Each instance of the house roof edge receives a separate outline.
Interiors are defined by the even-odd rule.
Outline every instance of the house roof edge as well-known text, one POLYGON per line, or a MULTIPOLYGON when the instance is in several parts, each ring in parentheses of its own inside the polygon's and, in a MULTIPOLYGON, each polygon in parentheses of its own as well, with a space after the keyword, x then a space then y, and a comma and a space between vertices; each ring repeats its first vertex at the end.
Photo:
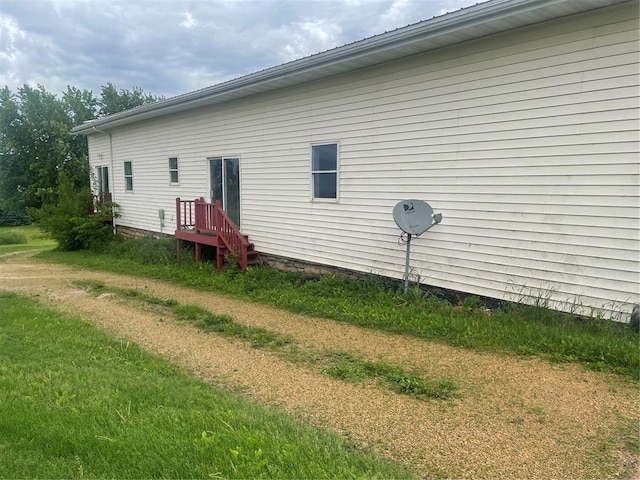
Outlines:
POLYGON ((88 121, 73 128, 71 133, 88 135, 103 130, 108 130, 131 123, 230 100, 306 82, 311 80, 335 75, 472 39, 556 18, 629 1, 625 0, 491 0, 345 45, 246 75, 214 85, 108 116, 88 121))

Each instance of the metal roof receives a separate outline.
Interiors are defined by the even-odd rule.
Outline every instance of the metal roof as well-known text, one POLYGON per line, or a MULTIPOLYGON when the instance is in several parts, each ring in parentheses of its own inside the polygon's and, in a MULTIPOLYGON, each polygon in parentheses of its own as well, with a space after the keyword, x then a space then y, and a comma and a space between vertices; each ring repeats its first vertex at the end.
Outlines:
POLYGON ((140 121, 211 105, 324 78, 386 62, 524 26, 625 2, 630 0, 490 0, 466 8, 339 47, 195 91, 105 117, 85 122, 73 129, 72 133, 89 134, 99 129, 111 129, 140 121))

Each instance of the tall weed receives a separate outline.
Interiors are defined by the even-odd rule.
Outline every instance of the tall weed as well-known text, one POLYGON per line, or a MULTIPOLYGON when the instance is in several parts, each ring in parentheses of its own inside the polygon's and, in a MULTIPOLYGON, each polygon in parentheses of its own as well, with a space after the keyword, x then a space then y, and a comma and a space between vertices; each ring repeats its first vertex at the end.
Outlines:
POLYGON ((0 245, 10 245, 27 244, 27 238, 26 234, 14 230, 10 230, 6 231, 2 230, 4 231, 0 231, 0 245))
MULTIPOLYGON (((101 252, 105 254, 127 259, 138 264, 145 265, 173 265, 177 263, 175 240, 171 237, 158 239, 145 237, 136 239, 124 239, 106 244, 101 248, 101 252)), ((188 258, 190 256, 184 255, 188 258)))

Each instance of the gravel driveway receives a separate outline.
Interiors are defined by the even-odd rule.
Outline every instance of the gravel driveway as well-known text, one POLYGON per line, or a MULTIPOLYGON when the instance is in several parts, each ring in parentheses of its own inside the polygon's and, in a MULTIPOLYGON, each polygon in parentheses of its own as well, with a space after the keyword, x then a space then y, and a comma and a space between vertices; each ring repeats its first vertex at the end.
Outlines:
POLYGON ((474 352, 417 339, 372 331, 325 319, 308 317, 203 291, 178 287, 157 281, 37 262, 27 253, 0 258, 0 289, 26 294, 61 311, 79 316, 116 336, 125 338, 182 366, 207 381, 229 388, 238 388, 242 394, 258 402, 279 406, 315 425, 333 428, 357 443, 410 466, 422 477, 538 479, 563 478, 608 478, 637 476, 638 455, 631 453, 627 443, 637 441, 639 420, 638 383, 617 376, 588 371, 579 365, 549 363, 543 360, 474 352), (375 385, 353 385, 324 376, 300 364, 291 363, 267 351, 253 349, 242 342, 199 331, 158 311, 114 295, 91 295, 72 283, 77 280, 94 280, 110 285, 138 290, 153 296, 204 307, 213 312, 230 314, 239 322, 290 335, 302 346, 343 350, 373 360, 400 365, 431 378, 452 378, 460 387, 460 399, 423 401, 393 393, 375 385))

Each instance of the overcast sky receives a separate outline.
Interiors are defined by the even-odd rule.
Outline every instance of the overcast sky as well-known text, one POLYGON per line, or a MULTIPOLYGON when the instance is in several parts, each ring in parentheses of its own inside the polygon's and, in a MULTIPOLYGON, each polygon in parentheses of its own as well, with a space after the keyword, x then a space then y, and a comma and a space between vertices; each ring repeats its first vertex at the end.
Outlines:
POLYGON ((69 85, 91 90, 99 96, 101 86, 111 81, 119 88, 142 87, 146 92, 168 97, 195 90, 426 19, 476 3, 480 0, 104 0, 0 0, 0 88, 6 85, 15 93, 20 86, 43 84, 48 91, 59 94, 69 85))

